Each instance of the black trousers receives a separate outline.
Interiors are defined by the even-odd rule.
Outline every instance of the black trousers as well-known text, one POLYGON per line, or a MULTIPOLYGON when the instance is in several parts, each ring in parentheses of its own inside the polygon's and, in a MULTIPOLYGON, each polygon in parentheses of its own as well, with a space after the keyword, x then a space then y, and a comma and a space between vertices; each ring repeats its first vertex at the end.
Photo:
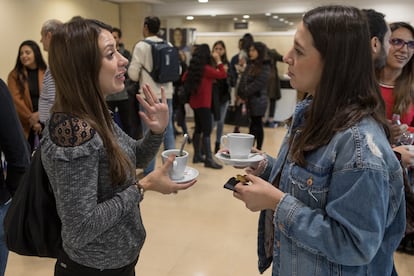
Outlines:
POLYGON ((262 149, 263 142, 264 138, 264 134, 262 118, 264 116, 251 116, 250 119, 250 124, 249 133, 255 136, 256 144, 256 148, 260 150, 262 149))
POLYGON ((109 269, 101 270, 81 265, 71 260, 66 253, 62 249, 60 256, 59 256, 55 265, 55 271, 54 276, 135 276, 135 266, 137 262, 137 259, 129 265, 116 269, 109 269))
POLYGON ((210 137, 210 135, 212 131, 212 116, 211 109, 209 108, 195 108, 197 109, 193 109, 194 113, 195 127, 195 133, 202 133, 204 138, 205 137, 210 137))

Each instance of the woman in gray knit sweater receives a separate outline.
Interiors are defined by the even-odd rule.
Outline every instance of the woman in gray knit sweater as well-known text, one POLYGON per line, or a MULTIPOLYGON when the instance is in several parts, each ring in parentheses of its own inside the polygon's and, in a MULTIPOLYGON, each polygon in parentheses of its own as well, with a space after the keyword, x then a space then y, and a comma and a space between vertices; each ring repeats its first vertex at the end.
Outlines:
POLYGON ((168 108, 163 90, 161 103, 148 85, 144 90, 146 101, 139 97, 139 102, 147 111, 140 114, 143 120, 151 130, 141 141, 134 140, 124 133, 113 121, 105 103, 105 97, 123 89, 126 70, 128 61, 116 50, 116 45, 111 32, 111 27, 94 20, 77 18, 63 25, 53 36, 49 51, 49 65, 56 84, 56 99, 50 119, 46 124, 41 145, 43 163, 50 180, 56 200, 58 213, 62 223, 62 250, 55 266, 55 276, 109 275, 126 276, 135 275, 134 268, 145 239, 145 230, 141 219, 139 203, 143 197, 143 190, 153 190, 166 194, 190 187, 195 181, 182 184, 173 183, 168 176, 168 169, 174 160, 173 156, 161 167, 137 182, 135 168, 144 167, 156 155, 163 138, 164 131, 168 123, 168 108))

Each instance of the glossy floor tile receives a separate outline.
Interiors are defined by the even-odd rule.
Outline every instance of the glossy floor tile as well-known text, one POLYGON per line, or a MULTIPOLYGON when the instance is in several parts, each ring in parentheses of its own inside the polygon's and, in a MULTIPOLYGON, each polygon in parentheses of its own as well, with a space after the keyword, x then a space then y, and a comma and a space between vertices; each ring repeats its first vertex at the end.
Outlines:
MULTIPOLYGON (((189 165, 199 171, 198 182, 191 189, 168 196, 150 192, 146 193, 142 206, 142 216, 147 232, 147 238, 136 269, 137 276, 258 276, 256 250, 257 221, 258 213, 253 213, 246 209, 243 203, 234 198, 231 192, 224 189, 223 185, 229 177, 244 172, 227 165, 221 170, 206 169, 200 164, 192 164, 190 159, 189 165)), ((6 276, 52 276, 55 260, 33 257, 25 257, 10 253, 6 276)), ((283 127, 271 129, 266 128, 263 150, 272 155, 276 155, 282 138, 285 132, 283 127)), ((413 275, 414 257, 403 254, 396 254, 396 264, 400 276, 406 276, 413 275)), ((231 132, 234 127, 227 125, 225 129, 225 133, 231 132)), ((192 155, 192 145, 187 145, 186 149, 192 155)), ((272 272, 268 271, 261 275, 270 276, 272 272)), ((247 132, 247 128, 241 128, 242 132, 247 132)), ((177 146, 182 138, 177 139, 177 146)), ((156 164, 161 164, 160 158, 156 164)))

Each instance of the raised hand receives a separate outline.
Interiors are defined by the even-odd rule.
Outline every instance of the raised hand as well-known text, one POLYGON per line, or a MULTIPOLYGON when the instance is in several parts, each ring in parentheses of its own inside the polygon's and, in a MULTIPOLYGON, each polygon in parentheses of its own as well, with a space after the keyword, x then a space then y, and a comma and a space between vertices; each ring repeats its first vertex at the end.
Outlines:
POLYGON ((136 96, 139 102, 142 106, 144 108, 145 112, 140 111, 139 113, 144 122, 148 127, 154 134, 159 134, 163 133, 167 126, 169 122, 169 115, 167 102, 165 94, 164 88, 161 88, 161 102, 148 84, 142 86, 145 97, 145 99, 139 95, 136 96))

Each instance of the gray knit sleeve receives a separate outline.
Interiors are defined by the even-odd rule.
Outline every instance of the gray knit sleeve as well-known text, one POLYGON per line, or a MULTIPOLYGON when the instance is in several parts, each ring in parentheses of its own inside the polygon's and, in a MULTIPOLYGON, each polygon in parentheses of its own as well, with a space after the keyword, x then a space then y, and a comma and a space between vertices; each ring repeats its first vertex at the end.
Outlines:
MULTIPOLYGON (((72 118, 63 118, 54 122, 45 134, 47 136, 42 142, 42 161, 50 180, 57 203, 57 210, 62 222, 62 237, 64 246, 72 249, 81 248, 95 241, 108 231, 113 232, 116 226, 126 217, 136 217, 140 195, 138 190, 133 183, 126 183, 121 186, 113 186, 110 179, 108 159, 101 139, 97 133, 84 121, 72 118)), ((58 117, 53 116, 52 121, 58 117)))

